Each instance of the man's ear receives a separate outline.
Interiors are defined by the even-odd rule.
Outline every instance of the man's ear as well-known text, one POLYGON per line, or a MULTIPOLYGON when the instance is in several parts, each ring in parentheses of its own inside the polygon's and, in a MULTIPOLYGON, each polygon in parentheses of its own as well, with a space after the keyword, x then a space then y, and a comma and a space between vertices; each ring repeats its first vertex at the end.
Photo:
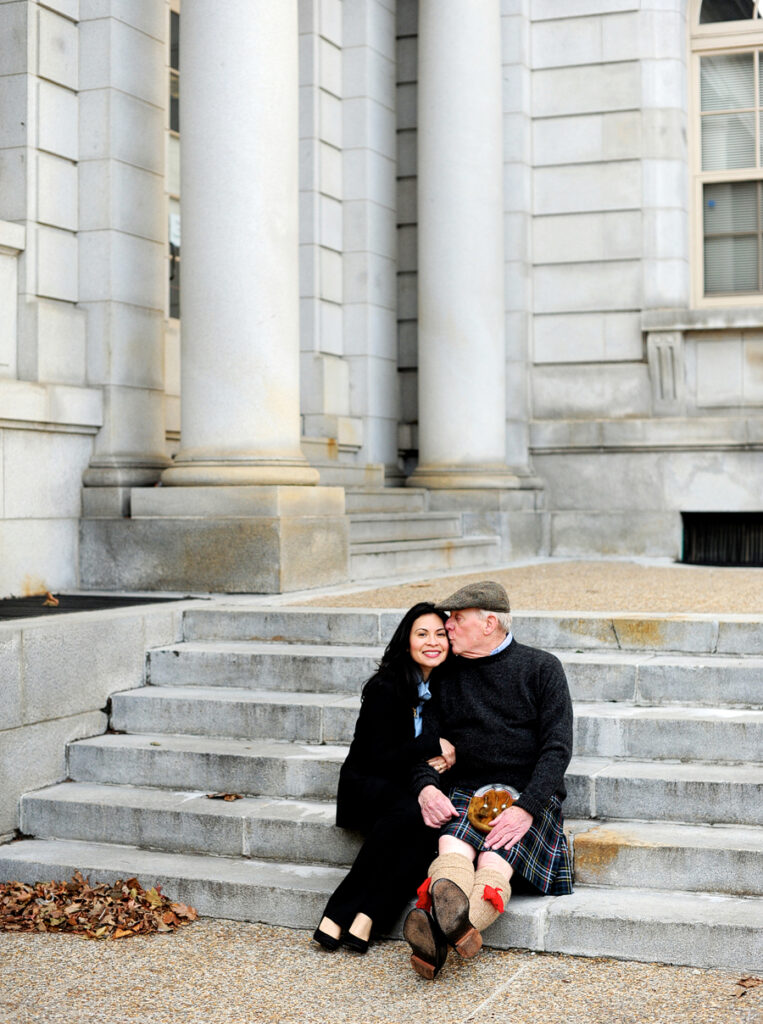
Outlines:
POLYGON ((485 634, 486 636, 493 632, 497 626, 498 622, 497 617, 494 615, 489 613, 484 621, 485 623, 485 634))

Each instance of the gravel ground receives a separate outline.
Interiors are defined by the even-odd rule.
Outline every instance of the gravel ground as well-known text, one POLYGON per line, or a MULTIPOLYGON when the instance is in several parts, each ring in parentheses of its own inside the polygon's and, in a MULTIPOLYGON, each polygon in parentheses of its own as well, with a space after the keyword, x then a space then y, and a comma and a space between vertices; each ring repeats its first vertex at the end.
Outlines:
POLYGON ((0 933, 0 1023, 7 1024, 283 1024, 468 1024, 473 1021, 518 1024, 757 1024, 763 1021, 763 985, 736 997, 737 973, 510 951, 485 950, 475 961, 462 961, 453 954, 435 983, 423 982, 408 966, 407 946, 398 942, 380 942, 364 958, 342 951, 329 955, 310 941, 309 932, 205 918, 173 934, 106 942, 89 941, 77 936, 0 933))
POLYGON ((406 608, 421 600, 440 599, 469 582, 488 578, 500 581, 508 590, 513 611, 609 611, 644 613, 672 613, 763 614, 763 569, 739 568, 716 568, 671 564, 648 564, 632 561, 570 561, 546 559, 514 567, 495 569, 485 568, 466 574, 432 577, 423 574, 420 580, 399 585, 329 594, 314 598, 302 596, 298 603, 334 607, 406 608))

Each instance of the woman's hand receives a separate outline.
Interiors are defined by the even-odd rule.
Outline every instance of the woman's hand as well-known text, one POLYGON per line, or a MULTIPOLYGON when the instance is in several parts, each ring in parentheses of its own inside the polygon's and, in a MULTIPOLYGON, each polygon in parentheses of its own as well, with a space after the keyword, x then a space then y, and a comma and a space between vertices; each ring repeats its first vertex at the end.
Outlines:
POLYGON ((455 762, 455 748, 448 740, 441 737, 439 741, 441 746, 441 754, 430 759, 426 762, 439 773, 441 774, 453 766, 455 762))
POLYGON ((439 741, 441 746, 442 758, 445 762, 448 768, 451 768, 454 764, 456 760, 456 751, 454 746, 451 742, 441 736, 439 741))

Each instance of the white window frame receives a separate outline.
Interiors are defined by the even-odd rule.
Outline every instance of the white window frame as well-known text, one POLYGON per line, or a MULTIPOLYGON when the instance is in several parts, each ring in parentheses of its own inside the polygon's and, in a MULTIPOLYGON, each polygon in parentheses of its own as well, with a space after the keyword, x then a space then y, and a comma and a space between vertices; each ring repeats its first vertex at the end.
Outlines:
POLYGON ((702 163, 700 117, 700 58, 704 56, 750 52, 759 49, 759 71, 763 78, 763 18, 699 25, 701 0, 694 0, 690 22, 690 75, 689 104, 690 142, 689 147, 692 175, 691 215, 690 222, 692 265, 691 275, 692 307, 697 308, 713 308, 746 307, 763 305, 763 292, 720 295, 704 295, 704 241, 703 186, 708 182, 763 181, 763 160, 759 169, 702 171, 702 163))

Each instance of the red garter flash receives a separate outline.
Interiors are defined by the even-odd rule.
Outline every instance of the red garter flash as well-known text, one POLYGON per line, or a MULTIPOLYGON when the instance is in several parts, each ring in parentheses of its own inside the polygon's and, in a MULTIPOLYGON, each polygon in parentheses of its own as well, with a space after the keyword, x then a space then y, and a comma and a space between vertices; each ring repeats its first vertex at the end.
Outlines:
POLYGON ((423 909, 427 911, 431 910, 432 902, 429 891, 432 880, 429 876, 417 889, 417 894, 418 898, 416 904, 416 908, 423 909))
POLYGON ((486 885, 484 889, 483 899, 491 903, 498 912, 499 914, 504 912, 505 905, 501 894, 502 890, 486 885))

